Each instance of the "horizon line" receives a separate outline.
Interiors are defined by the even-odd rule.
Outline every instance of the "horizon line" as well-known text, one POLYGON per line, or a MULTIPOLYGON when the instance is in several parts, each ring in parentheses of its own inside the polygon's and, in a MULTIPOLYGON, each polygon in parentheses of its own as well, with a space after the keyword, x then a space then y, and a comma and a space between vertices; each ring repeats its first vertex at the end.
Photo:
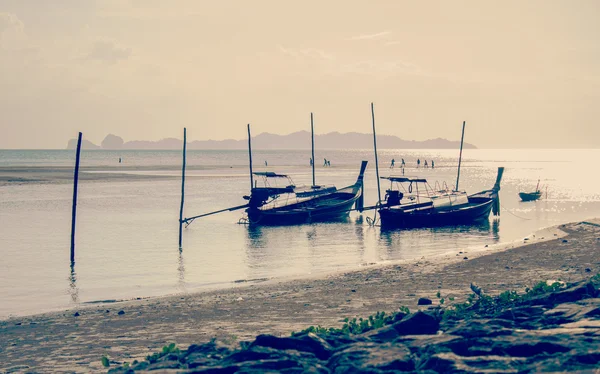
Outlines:
MULTIPOLYGON (((474 148, 466 148, 470 150, 519 150, 524 149, 547 150, 599 150, 600 147, 593 148, 587 147, 562 147, 558 148, 530 147, 494 147, 490 148, 482 147, 478 147, 474 148)), ((99 151, 174 151, 181 152, 180 149, 159 148, 157 149, 137 149, 133 148, 111 149, 86 149, 82 148, 81 151, 90 151, 94 152, 99 151)), ((0 148, 0 151, 73 151, 73 149, 61 148, 0 148)), ((206 148, 204 149, 188 149, 188 151, 247 151, 247 148, 206 148)), ((454 148, 379 148, 382 150, 405 150, 409 151, 416 150, 454 150, 454 148)), ((263 149, 261 150, 276 151, 286 151, 309 150, 312 148, 309 147, 305 148, 275 148, 263 149)), ((372 150, 372 148, 354 148, 350 149, 344 148, 319 148, 325 150, 372 150)))

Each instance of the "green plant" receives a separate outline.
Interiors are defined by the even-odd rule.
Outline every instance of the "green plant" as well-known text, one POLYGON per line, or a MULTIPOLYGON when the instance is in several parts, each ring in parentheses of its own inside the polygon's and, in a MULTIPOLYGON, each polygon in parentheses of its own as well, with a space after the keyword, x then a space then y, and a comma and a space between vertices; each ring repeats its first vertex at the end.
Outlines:
POLYGON ((102 362, 103 367, 107 368, 111 365, 110 364, 108 357, 105 355, 103 355, 101 359, 101 364, 102 362))
POLYGON ((171 353, 179 353, 179 348, 177 348, 175 343, 172 343, 168 345, 163 347, 161 352, 155 353, 151 355, 147 356, 147 360, 151 363, 155 363, 156 362, 161 358, 166 356, 171 353))
POLYGON ((409 309, 405 307, 401 307, 397 313, 386 314, 386 312, 379 312, 366 318, 345 318, 343 326, 340 328, 327 328, 320 326, 311 326, 299 332, 292 332, 292 337, 303 333, 309 333, 309 332, 322 335, 335 334, 354 335, 359 334, 385 326, 394 322, 398 314, 404 315, 409 313, 409 309))
POLYGON ((550 283, 544 281, 536 283, 532 288, 526 288, 524 294, 520 294, 515 291, 506 291, 494 297, 484 294, 470 294, 465 302, 452 305, 445 309, 443 316, 444 320, 449 318, 460 319, 471 318, 475 315, 492 316, 506 309, 520 305, 529 300, 537 296, 550 292, 556 292, 566 287, 566 284, 562 282, 554 282, 550 283))

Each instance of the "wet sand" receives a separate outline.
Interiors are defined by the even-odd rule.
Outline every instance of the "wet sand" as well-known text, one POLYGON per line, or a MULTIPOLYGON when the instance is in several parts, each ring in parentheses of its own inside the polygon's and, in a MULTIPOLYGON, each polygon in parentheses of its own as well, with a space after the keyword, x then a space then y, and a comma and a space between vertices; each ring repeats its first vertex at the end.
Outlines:
MULTIPOLYGON (((142 166, 102 166, 88 166, 80 168, 79 180, 83 182, 125 182, 142 180, 171 179, 181 179, 181 166, 162 165, 142 166)), ((73 184, 73 167, 61 166, 41 167, 33 166, 2 166, 0 170, 0 186, 6 186, 24 184, 73 184)), ((246 172, 246 167, 239 166, 228 168, 220 166, 202 166, 192 165, 186 167, 187 173, 186 177, 191 178, 216 175, 225 176, 229 173, 241 174, 246 172)))
MULTIPOLYGON (((38 183, 44 183, 73 184, 73 167, 63 167, 59 166, 45 167, 20 167, 12 166, 10 167, 0 167, 0 186, 7 185, 38 183)), ((175 178, 166 176, 134 174, 130 172, 143 171, 138 168, 106 168, 89 167, 85 168, 80 168, 79 180, 88 182, 91 181, 127 181, 153 178, 154 179, 175 178), (102 170, 102 173, 93 172, 97 170, 102 170)))
POLYGON ((451 297, 461 303, 470 292, 470 283, 475 283, 487 293, 492 294, 509 289, 521 291, 541 280, 560 280, 572 282, 587 278, 600 272, 600 220, 596 219, 542 230, 522 241, 442 256, 425 258, 318 277, 292 280, 272 280, 259 283, 241 283, 233 289, 123 302, 90 305, 69 311, 13 318, 0 322, 0 372, 13 368, 18 372, 45 372, 49 371, 72 372, 105 371, 100 361, 103 354, 117 362, 132 361, 159 350, 168 343, 175 342, 181 347, 215 338, 228 344, 236 344, 263 332, 283 336, 311 325, 340 326, 344 317, 367 316, 378 311, 395 311, 401 305, 416 311, 418 297, 428 297, 438 304, 437 291, 447 300, 451 297))

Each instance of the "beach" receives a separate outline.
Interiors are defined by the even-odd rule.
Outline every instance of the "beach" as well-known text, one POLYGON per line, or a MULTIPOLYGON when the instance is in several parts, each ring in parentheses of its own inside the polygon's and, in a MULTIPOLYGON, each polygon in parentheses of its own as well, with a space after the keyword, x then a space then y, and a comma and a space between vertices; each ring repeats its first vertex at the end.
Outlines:
POLYGON ((139 360, 172 342, 183 348, 193 343, 203 343, 213 338, 232 346, 261 334, 284 336, 312 325, 339 327, 345 317, 364 317, 380 311, 392 312, 405 305, 412 311, 418 310, 417 302, 420 297, 431 298, 434 305, 440 303, 437 293, 449 303, 464 301, 473 282, 490 295, 509 290, 521 291, 542 280, 580 281, 600 272, 598 253, 600 249, 600 219, 594 219, 544 229, 518 241, 414 260, 397 261, 391 264, 366 266, 361 270, 340 272, 323 276, 259 281, 252 283, 240 282, 232 289, 186 294, 121 302, 98 303, 65 311, 22 317, 14 317, 0 322, 1 372, 88 372, 103 371, 100 358, 105 355, 115 362, 139 360))

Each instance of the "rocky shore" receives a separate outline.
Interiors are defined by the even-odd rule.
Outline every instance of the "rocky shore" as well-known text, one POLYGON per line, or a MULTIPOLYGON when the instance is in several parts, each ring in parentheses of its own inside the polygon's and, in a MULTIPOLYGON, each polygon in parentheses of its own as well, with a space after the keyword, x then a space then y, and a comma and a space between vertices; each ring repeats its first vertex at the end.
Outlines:
MULTIPOLYGON (((509 373, 576 371, 597 371, 600 364, 600 301, 599 297, 600 274, 589 281, 562 287, 561 283, 545 284, 520 296, 509 292, 494 298, 484 295, 474 286, 476 295, 471 302, 447 309, 436 307, 410 314, 399 312, 392 315, 384 325, 361 334, 334 331, 304 332, 288 337, 260 335, 250 342, 242 343, 240 349, 232 350, 213 341, 199 345, 194 344, 183 351, 176 350, 173 345, 139 363, 112 369, 109 373, 161 372, 200 373, 267 372, 298 373, 310 372, 321 373, 459 372, 464 373, 498 372, 509 373)), ((366 326, 383 320, 377 316, 367 320, 366 326)))
MULTIPOLYGON (((489 296, 508 291, 523 292, 540 281, 557 280, 582 287, 588 283, 578 283, 600 272, 600 220, 568 224, 541 231, 517 243, 495 247, 465 250, 442 257, 400 262, 385 266, 369 266, 361 270, 292 281, 273 280, 255 284, 242 284, 232 289, 133 301, 82 306, 74 310, 23 317, 14 317, 0 322, 0 372, 106 372, 101 359, 106 356, 111 369, 128 362, 141 361, 174 342, 188 356, 197 349, 208 352, 222 350, 203 366, 249 365, 257 359, 224 361, 230 356, 243 358, 244 352, 265 350, 262 360, 269 360, 271 350, 282 351, 271 345, 289 341, 291 332, 303 330, 310 326, 341 327, 344 318, 365 317, 380 311, 398 312, 401 305, 415 313, 384 327, 392 336, 391 340, 379 340, 372 331, 352 338, 354 348, 343 348, 340 338, 329 340, 308 334, 294 338, 318 343, 327 351, 322 357, 304 350, 284 349, 286 355, 305 357, 316 364, 315 370, 330 371, 350 360, 358 365, 378 365, 393 356, 413 370, 475 370, 480 367, 497 373, 501 367, 485 366, 503 363, 504 371, 534 370, 541 361, 547 362, 540 369, 551 369, 550 361, 593 371, 587 362, 598 358, 598 321, 596 313, 598 302, 593 291, 576 300, 558 300, 549 304, 520 305, 518 309, 512 309, 513 319, 494 315, 474 317, 468 323, 441 317, 436 308, 466 302, 472 293, 471 282, 489 296), (417 335, 391 332, 415 318, 428 319, 436 328, 417 335), (388 344, 391 350, 382 357, 375 351, 368 353, 368 347, 388 344), (533 353, 526 357, 502 353, 521 351, 530 345, 533 353), (432 299, 432 305, 417 305, 420 298, 432 299), (239 351, 240 342, 254 342, 239 351), (482 335, 469 343, 478 328, 482 335), (576 357, 567 363, 567 357, 576 357)), ((286 358, 293 369, 296 361, 286 358)))

